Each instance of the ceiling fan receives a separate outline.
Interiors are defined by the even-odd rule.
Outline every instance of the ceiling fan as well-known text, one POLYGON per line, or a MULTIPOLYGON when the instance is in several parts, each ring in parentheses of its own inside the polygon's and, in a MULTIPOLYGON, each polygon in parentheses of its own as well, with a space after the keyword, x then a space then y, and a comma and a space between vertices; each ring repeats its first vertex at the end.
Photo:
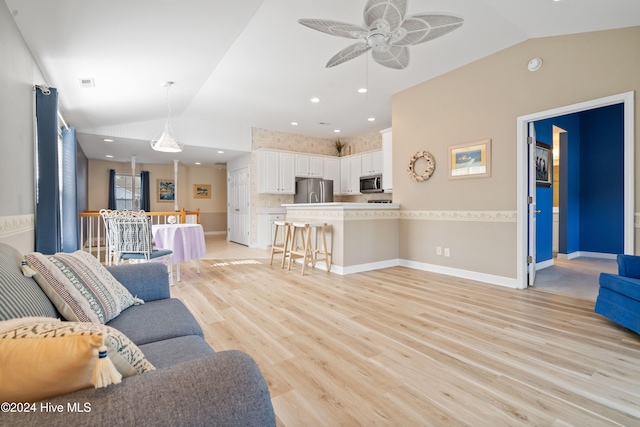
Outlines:
POLYGON ((327 68, 335 66, 357 57, 371 50, 373 59, 378 63, 389 68, 402 69, 408 67, 410 56, 408 46, 426 42, 446 34, 462 26, 464 20, 456 16, 438 13, 415 14, 406 16, 407 0, 368 0, 364 9, 364 26, 356 25, 332 20, 310 19, 299 19, 299 23, 312 29, 336 36, 361 40, 337 53, 326 64, 327 68))

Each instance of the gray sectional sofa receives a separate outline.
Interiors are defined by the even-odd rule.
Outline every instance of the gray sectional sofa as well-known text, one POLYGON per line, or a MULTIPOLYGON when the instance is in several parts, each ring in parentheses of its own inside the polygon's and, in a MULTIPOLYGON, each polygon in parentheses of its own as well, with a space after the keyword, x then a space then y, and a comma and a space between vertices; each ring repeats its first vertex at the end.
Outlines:
MULTIPOLYGON (((90 388, 51 398, 37 404, 35 413, 0 412, 0 426, 74 426, 78 425, 121 426, 275 426, 275 417, 267 385, 255 361, 248 355, 239 351, 226 351, 216 352, 204 341, 202 328, 183 303, 170 297, 167 269, 162 263, 145 263, 107 268, 133 295, 144 300, 146 304, 129 307, 107 324, 123 333, 136 344, 156 370, 124 378, 121 383, 102 388, 90 388), (45 408, 62 406, 63 412, 48 412, 45 408), (90 409, 86 411, 68 411, 69 407, 90 409)), ((22 255, 9 246, 0 243, 0 320, 6 320, 19 313, 25 316, 45 316, 58 317, 56 311, 35 281, 22 275, 20 267, 22 255)))

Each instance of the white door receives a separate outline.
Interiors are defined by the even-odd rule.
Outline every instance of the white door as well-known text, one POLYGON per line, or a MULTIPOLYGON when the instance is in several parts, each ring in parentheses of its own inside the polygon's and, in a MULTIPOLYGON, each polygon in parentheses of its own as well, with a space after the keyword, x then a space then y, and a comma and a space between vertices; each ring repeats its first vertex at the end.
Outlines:
POLYGON ((229 172, 228 179, 228 224, 229 240, 238 243, 249 246, 249 232, 250 228, 249 207, 249 172, 247 167, 229 172))
POLYGON ((527 259, 528 267, 528 286, 533 286, 535 280, 536 268, 536 216, 537 212, 536 207, 536 165, 535 161, 536 143, 536 139, 534 123, 529 121, 529 129, 527 142, 528 146, 529 165, 528 184, 528 255, 527 259))

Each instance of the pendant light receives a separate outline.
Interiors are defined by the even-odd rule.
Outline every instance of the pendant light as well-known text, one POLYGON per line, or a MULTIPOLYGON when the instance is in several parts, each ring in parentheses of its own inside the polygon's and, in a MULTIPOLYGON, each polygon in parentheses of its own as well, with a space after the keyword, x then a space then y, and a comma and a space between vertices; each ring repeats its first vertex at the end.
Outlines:
POLYGON ((167 82, 162 85, 167 87, 167 96, 168 116, 164 127, 159 136, 150 141, 151 148, 156 151, 174 153, 183 151, 184 144, 178 141, 173 132, 169 124, 169 120, 171 112, 169 97, 169 89, 175 82, 167 82))

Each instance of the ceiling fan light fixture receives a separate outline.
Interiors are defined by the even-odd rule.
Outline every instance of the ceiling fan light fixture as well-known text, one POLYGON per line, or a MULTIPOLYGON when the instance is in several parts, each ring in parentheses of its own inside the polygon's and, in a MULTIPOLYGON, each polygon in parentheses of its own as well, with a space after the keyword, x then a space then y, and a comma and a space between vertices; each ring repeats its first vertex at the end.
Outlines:
POLYGON ((161 85, 167 88, 167 97, 168 115, 163 129, 161 132, 159 137, 155 138, 150 141, 151 148, 156 151, 171 153, 183 152, 184 144, 178 141, 169 124, 169 122, 171 111, 169 99, 169 89, 175 82, 166 82, 161 85))

